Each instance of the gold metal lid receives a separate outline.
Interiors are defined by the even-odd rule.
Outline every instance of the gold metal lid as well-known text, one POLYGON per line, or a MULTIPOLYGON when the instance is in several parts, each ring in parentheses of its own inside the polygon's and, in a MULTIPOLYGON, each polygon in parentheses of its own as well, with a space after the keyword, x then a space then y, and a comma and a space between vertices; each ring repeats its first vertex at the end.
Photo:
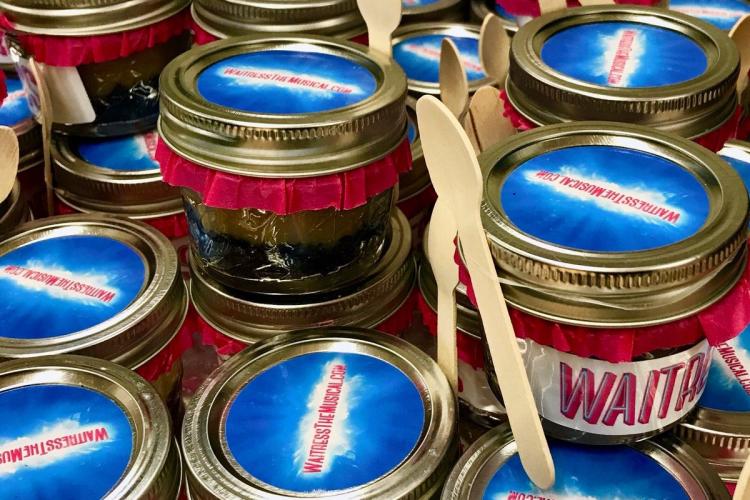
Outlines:
POLYGON ((0 359, 27 358, 68 353, 84 354, 108 360, 135 369, 156 355, 179 331, 187 312, 188 300, 176 252, 169 240, 155 229, 141 222, 100 214, 53 217, 22 225, 0 241, 0 293, 4 298, 0 310, 4 325, 0 338, 0 359))
POLYGON ((557 469, 556 482, 552 489, 542 490, 533 485, 523 470, 517 452, 517 446, 509 426, 503 425, 489 431, 468 448, 449 476, 442 494, 442 500, 486 498, 531 498, 606 498, 614 497, 631 498, 657 497, 662 498, 689 498, 693 500, 729 500, 729 493, 718 477, 693 449, 675 437, 667 435, 625 446, 589 446, 550 440, 550 450, 557 469))
POLYGON ((455 42, 467 74, 470 92, 474 92, 483 86, 495 84, 493 80, 484 72, 479 55, 479 43, 480 27, 475 25, 445 22, 434 22, 402 26, 393 33, 393 56, 407 74, 409 92, 419 95, 423 94, 438 95, 440 91, 439 86, 439 70, 441 43, 443 38, 449 38, 455 42))
POLYGON ((412 23, 434 21, 460 21, 464 19, 464 13, 465 9, 464 0, 402 0, 402 23, 412 23))
POLYGON ((327 328, 282 334, 239 353, 211 374, 189 404, 182 431, 182 442, 187 468, 187 480, 193 499, 250 499, 291 497, 432 499, 439 491, 456 453, 456 400, 443 373, 429 356, 401 339, 370 330, 351 328, 327 328))
POLYGON ((188 160, 215 170, 248 176, 295 178, 329 174, 350 170, 382 158, 399 145, 406 135, 406 77, 394 61, 362 45, 321 37, 305 36, 259 37, 233 38, 194 48, 180 56, 167 66, 161 76, 161 113, 159 133, 169 147, 188 160))
POLYGON ((525 16, 515 16, 509 13, 505 12, 495 0, 471 0, 471 21, 477 23, 482 23, 485 17, 489 14, 496 15, 500 19, 506 30, 512 35, 519 29, 519 19, 522 25, 532 18, 525 16))
POLYGON ((190 4, 188 0, 0 0, 0 9, 7 17, 17 31, 38 34, 60 36, 83 36, 107 34, 139 28, 163 20, 185 9, 190 4))
POLYGON ((642 326, 675 320, 693 314, 716 301, 732 288, 745 267, 748 211, 748 196, 739 175, 716 155, 688 140, 640 126, 603 122, 583 122, 545 127, 520 134, 480 155, 484 179, 483 223, 503 282, 506 299, 516 308, 554 321, 591 326, 642 326))
POLYGON ((191 256, 191 276, 190 287, 193 304, 197 311, 205 321, 222 333, 243 343, 252 344, 277 334, 303 328, 332 325, 345 326, 375 327, 391 316, 411 295, 415 282, 415 263, 410 254, 411 246, 411 230, 408 222, 402 213, 396 209, 392 218, 390 242, 383 256, 374 268, 356 284, 332 292, 301 295, 296 295, 290 299, 268 295, 251 295, 228 289, 215 281, 202 269, 198 259, 191 256))
POLYGON ((132 371, 107 361, 81 356, 64 355, 6 362, 0 365, 0 413, 6 423, 0 454, 10 457, 0 465, 4 473, 0 483, 0 495, 4 498, 33 498, 51 491, 76 491, 83 495, 110 500, 125 498, 144 498, 177 499, 182 481, 182 468, 178 448, 172 436, 170 418, 166 408, 153 386, 132 371))
POLYGON ((304 33, 308 34, 334 36, 347 39, 366 32, 367 28, 359 12, 356 0, 196 0, 192 6, 193 18, 203 29, 219 38, 265 33, 288 34, 304 33))
POLYGON ((540 125, 571 121, 606 120, 646 125, 691 138, 703 135, 719 127, 733 115, 737 106, 736 85, 739 69, 739 56, 737 48, 724 32, 713 26, 690 16, 663 9, 618 5, 568 9, 542 16, 523 26, 514 37, 511 45, 510 68, 506 88, 510 102, 525 117, 540 125))
POLYGON ((13 188, 5 200, 0 201, 0 235, 4 235, 26 220, 29 209, 26 205, 26 202, 22 194, 19 181, 16 178, 13 188))
POLYGON ((121 215, 132 215, 177 213, 182 210, 182 201, 179 189, 170 186, 163 182, 158 164, 147 150, 152 149, 147 143, 155 145, 157 138, 155 132, 108 139, 80 139, 55 134, 51 143, 51 150, 56 191, 59 197, 71 205, 86 211, 99 211, 121 215))

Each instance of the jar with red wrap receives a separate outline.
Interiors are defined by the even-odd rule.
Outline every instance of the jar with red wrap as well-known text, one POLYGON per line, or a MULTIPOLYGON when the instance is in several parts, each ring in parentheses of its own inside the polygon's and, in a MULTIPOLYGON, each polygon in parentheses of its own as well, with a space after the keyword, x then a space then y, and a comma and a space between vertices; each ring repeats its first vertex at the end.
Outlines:
POLYGON ((410 147, 407 138, 406 79, 401 69, 388 57, 357 44, 324 37, 289 36, 285 37, 237 37, 194 48, 173 61, 162 74, 162 111, 159 123, 160 143, 156 153, 165 182, 182 189, 193 253, 202 269, 223 286, 250 293, 295 294, 331 290, 354 284, 378 262, 386 249, 399 175, 411 169, 410 147))
POLYGON ((573 121, 604 120, 644 125, 692 139, 712 151, 718 151, 726 141, 736 136, 741 116, 736 89, 740 66, 739 53, 733 41, 721 30, 701 20, 673 11, 643 7, 616 5, 587 7, 551 13, 540 17, 523 26, 514 36, 511 44, 509 73, 503 94, 504 114, 518 130, 526 130, 540 126, 573 121))
MULTIPOLYGON (((554 437, 598 444, 626 443, 648 438, 677 424, 697 405, 705 387, 713 347, 737 337, 750 323, 750 273, 747 269, 748 196, 738 174, 714 154, 685 139, 644 127, 604 122, 583 122, 545 127, 520 134, 480 156, 484 179, 483 221, 513 323, 545 430, 554 437)), ((469 285, 469 297, 474 295, 465 271, 461 280, 469 285)), ((492 383, 495 370, 488 369, 492 383)))
POLYGON ((196 0, 192 5, 191 10, 196 43, 201 45, 229 37, 255 34, 260 35, 271 35, 300 34, 323 35, 367 44, 367 27, 358 9, 356 0, 310 0, 303 2, 288 0, 196 0))
MULTIPOLYGON (((159 75, 166 64, 190 45, 188 0, 3 0, 0 5, 3 14, 2 25, 11 54, 28 93, 36 98, 36 84, 28 64, 32 58, 38 63, 51 99, 54 126, 62 132, 80 136, 102 136, 125 135, 153 129, 158 115, 159 75)), ((32 103, 38 111, 38 99, 34 98, 32 103)))
POLYGON ((397 209, 392 217, 390 236, 383 257, 352 286, 336 290, 284 297, 258 294, 244 294, 223 286, 211 278, 194 257, 191 261, 190 289, 193 306, 197 313, 196 326, 204 345, 214 346, 221 361, 258 342, 279 334, 308 327, 335 326, 353 326, 369 328, 398 337, 412 324, 415 295, 416 267, 411 252, 411 235, 408 221, 397 209))
POLYGON ((51 145, 56 202, 56 213, 61 214, 101 212, 140 220, 156 228, 171 240, 177 250, 185 272, 187 271, 188 230, 179 190, 163 182, 155 154, 158 137, 155 131, 145 133, 114 138, 77 138, 61 135, 54 136, 51 145))
POLYGON ((71 215, 48 218, 23 225, 0 241, 0 293, 3 297, 0 313, 4 326, 0 334, 0 359, 23 359, 58 354, 80 354, 112 361, 135 371, 153 384, 175 412, 178 408, 182 367, 180 357, 190 342, 190 327, 184 324, 188 305, 188 297, 180 273, 177 255, 167 238, 150 226, 133 220, 103 215, 71 215))

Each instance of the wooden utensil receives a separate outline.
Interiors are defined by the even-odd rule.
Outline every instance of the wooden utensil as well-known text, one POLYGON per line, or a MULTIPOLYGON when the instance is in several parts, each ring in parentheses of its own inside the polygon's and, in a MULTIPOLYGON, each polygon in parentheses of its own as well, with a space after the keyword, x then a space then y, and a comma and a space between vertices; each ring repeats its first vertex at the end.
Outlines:
POLYGON ((469 127, 475 138, 477 152, 482 152, 515 133, 515 128, 503 115, 502 103, 500 99, 499 90, 493 87, 486 86, 479 89, 472 98, 465 123, 465 129, 469 127))
POLYGON ((554 485, 554 467, 548 445, 543 433, 537 409, 517 343, 513 328, 481 221, 480 210, 483 193, 480 169, 470 143, 459 123, 447 107, 431 96, 424 96, 416 106, 425 160, 438 198, 451 203, 450 211, 455 220, 460 243, 471 278, 482 322, 522 464, 530 479, 541 488, 546 489, 554 485))
POLYGON ((567 8, 566 0, 538 0, 539 2, 540 11, 542 15, 560 10, 567 8))
POLYGON ((460 58, 460 54, 454 42, 448 38, 444 38, 441 43, 441 49, 439 69, 439 80, 440 96, 442 101, 459 121, 461 120, 468 108, 469 98, 469 88, 467 74, 460 58))
POLYGON ((372 48, 390 57, 392 54, 392 47, 391 36, 400 23, 402 15, 402 5, 401 0, 357 0, 358 7, 366 23, 368 29, 369 45, 372 48))
POLYGON ((17 137, 15 133, 11 128, 2 126, 0 129, 0 202, 4 201, 11 192, 16 180, 18 170, 19 156, 19 149, 17 137))
POLYGON ((480 60, 485 72, 496 81, 499 86, 504 87, 509 66, 509 57, 511 45, 511 40, 499 17, 489 13, 485 18, 481 27, 479 48, 480 60))
POLYGON ((42 132, 44 167, 44 176, 46 188, 48 215, 54 215, 54 192, 50 149, 53 111, 51 102, 45 79, 43 77, 43 73, 35 60, 32 57, 29 61, 30 70, 37 86, 37 91, 39 99, 40 114, 37 118, 40 124, 42 132))
POLYGON ((737 85, 737 89, 738 95, 742 98, 745 91, 748 85, 748 72, 750 69, 750 13, 737 21, 728 34, 736 44, 740 54, 740 72, 737 85))
POLYGON ((733 500, 750 500, 750 459, 748 459, 743 467, 733 495, 733 500))

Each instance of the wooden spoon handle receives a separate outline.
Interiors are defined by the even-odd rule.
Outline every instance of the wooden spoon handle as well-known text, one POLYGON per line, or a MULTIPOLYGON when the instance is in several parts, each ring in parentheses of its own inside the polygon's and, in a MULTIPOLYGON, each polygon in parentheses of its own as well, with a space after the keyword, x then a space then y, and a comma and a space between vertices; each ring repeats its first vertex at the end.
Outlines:
POLYGON ((538 0, 541 14, 545 14, 568 8, 567 7, 566 0, 538 0))

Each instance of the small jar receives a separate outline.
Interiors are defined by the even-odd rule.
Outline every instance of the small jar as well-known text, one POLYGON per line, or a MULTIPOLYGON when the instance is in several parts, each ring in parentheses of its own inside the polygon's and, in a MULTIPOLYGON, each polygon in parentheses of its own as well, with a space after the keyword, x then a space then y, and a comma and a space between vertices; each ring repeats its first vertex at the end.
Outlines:
POLYGON ((249 346, 278 334, 304 328, 323 326, 354 326, 371 328, 386 333, 399 336, 411 325, 414 308, 413 292, 416 275, 415 263, 411 253, 411 240, 409 224, 403 215, 397 210, 392 218, 392 228, 387 248, 381 260, 352 286, 325 293, 311 293, 286 299, 278 296, 242 294, 222 286, 200 267, 200 259, 191 259, 192 269, 190 287, 193 304, 198 314, 198 329, 204 344, 214 346, 223 360, 249 346))
POLYGON ((44 165, 41 128, 35 120, 29 105, 27 95, 18 76, 6 70, 6 85, 8 94, 0 107, 0 126, 6 126, 12 128, 16 134, 19 145, 19 154, 18 177, 24 197, 38 217, 45 215, 47 210, 46 203, 46 190, 44 176, 44 165))
POLYGON ((718 155, 734 169, 740 176, 746 188, 750 187, 750 143, 736 140, 732 140, 727 142, 722 150, 718 151, 718 155))
POLYGON ((0 237, 4 236, 19 225, 32 219, 32 214, 26 202, 17 179, 6 199, 0 202, 0 237))
POLYGON ((180 356, 189 341, 189 328, 183 326, 188 304, 188 298, 181 277, 176 253, 167 239, 152 227, 132 220, 102 215, 74 215, 48 218, 21 226, 0 242, 0 295, 4 297, 0 310, 4 327, 0 335, 0 359, 27 359, 56 354, 82 354, 112 361, 134 370, 153 384, 164 399, 177 410, 182 369, 180 356))
POLYGON ((459 22, 465 20, 467 8, 465 0, 402 0, 402 24, 410 24, 435 21, 442 22, 459 22))
POLYGON ((737 483, 742 468, 750 455, 750 376, 747 371, 750 365, 747 353, 750 346, 750 329, 745 329, 740 336, 718 345, 713 353, 713 362, 705 380, 705 389, 697 410, 675 430, 676 434, 692 446, 718 473, 726 483, 733 485, 737 483))
POLYGON ((407 217, 411 226, 413 236, 412 241, 414 248, 420 247, 424 230, 427 224, 437 196, 432 186, 422 150, 422 146, 416 119, 416 101, 410 97, 407 101, 408 111, 408 137, 411 147, 411 153, 413 165, 412 170, 400 176, 398 207, 407 217))
POLYGON ((226 286, 253 293, 304 293, 327 290, 351 284, 378 261, 384 251, 399 175, 411 168, 405 104, 406 80, 403 73, 393 61, 360 45, 322 37, 292 36, 284 37, 238 37, 195 48, 172 62, 162 75, 162 115, 158 126, 162 141, 156 154, 166 183, 182 187, 193 251, 212 278, 226 286))
POLYGON ((155 130, 147 133, 105 139, 77 138, 60 135, 54 136, 51 145, 55 191, 57 201, 56 212, 60 214, 102 212, 107 214, 123 216, 142 221, 156 228, 169 238, 175 248, 186 271, 187 265, 188 231, 180 191, 163 182, 155 154, 158 138, 155 130))
POLYGON ((54 112, 52 118, 57 129, 64 133, 80 136, 116 136, 148 131, 154 127, 158 116, 159 74, 169 61, 188 48, 190 42, 188 0, 78 0, 74 2, 59 0, 2 0, 0 8, 7 17, 6 36, 14 62, 28 92, 37 96, 36 84, 29 70, 28 61, 31 57, 41 64, 54 112))
POLYGON ((750 6, 747 2, 740 0, 669 0, 669 7, 671 9, 695 17, 712 24, 725 31, 729 31, 736 23, 740 19, 744 16, 750 13, 750 6))
MULTIPOLYGON (((507 420, 505 409, 491 389, 485 369, 483 342, 484 335, 479 314, 466 296, 466 287, 460 284, 456 290, 457 310, 457 343, 459 384, 458 397, 461 410, 469 419, 485 428, 491 428, 507 420)), ((437 336, 437 285, 429 263, 424 258, 419 269, 418 285, 420 293, 417 302, 423 324, 430 335, 437 336)))
POLYGON ((509 12, 494 0, 471 0, 471 21, 480 25, 488 14, 493 14, 499 17, 508 32, 511 36, 517 31, 519 26, 524 24, 530 20, 532 16, 514 15, 509 12))
MULTIPOLYGON (((507 12, 519 16, 538 17, 540 14, 539 0, 496 0, 498 5, 507 12)), ((667 4, 667 0, 613 0, 617 4, 624 5, 659 6, 663 7, 667 4)), ((578 7, 582 4, 577 0, 567 0, 567 8, 578 7)))
POLYGON ((442 40, 448 38, 455 43, 467 75, 470 94, 483 86, 494 84, 493 80, 486 75, 480 61, 479 52, 479 27, 475 25, 442 22, 444 23, 423 23, 404 26, 395 31, 393 35, 393 57, 404 70, 408 79, 408 91, 415 99, 426 94, 439 96, 439 66, 442 40))
POLYGON ((750 284, 747 260, 748 195, 739 176, 715 155, 689 141, 648 128, 604 122, 581 122, 547 127, 520 134, 480 155, 484 181, 483 221, 517 337, 528 341, 524 355, 541 414, 560 416, 546 429, 556 437, 593 442, 624 442, 643 438, 675 423, 697 404, 701 389, 694 376, 705 371, 706 349, 737 336, 750 322, 750 308, 746 299, 750 284), (567 394, 553 380, 568 380, 571 376, 577 390, 590 383, 608 393, 597 410, 575 406, 564 412, 567 394), (638 414, 650 404, 646 395, 665 390, 681 379, 680 391, 675 390, 671 406, 638 414), (657 365, 661 369, 676 366, 668 377, 650 376, 657 365), (618 414, 619 403, 627 404, 627 411, 618 414), (563 362, 571 367, 570 373, 561 372, 563 362), (614 412, 609 420, 598 410, 614 412), (620 396, 637 396, 621 402, 620 396))
POLYGON ((151 385, 137 374, 113 363, 88 357, 65 355, 7 362, 0 365, 0 417, 5 422, 0 450, 0 498, 46 498, 53 496, 112 500, 126 498, 153 498, 177 500, 182 482, 182 468, 179 448, 173 436, 168 411, 151 385))
POLYGON ((367 27, 358 9, 356 0, 313 0, 302 2, 290 0, 273 0, 269 1, 247 0, 234 1, 226 0, 196 0, 191 7, 196 43, 202 45, 216 40, 230 37, 255 34, 262 35, 293 35, 301 33, 313 35, 323 35, 367 44, 367 27))
POLYGON ((210 376, 189 404, 181 434, 186 465, 190 499, 279 498, 388 498, 427 499, 436 497, 456 456, 456 403, 447 380, 434 361, 404 340, 363 329, 329 328, 281 334, 233 357, 210 376))
POLYGON ((520 131, 539 126, 571 121, 606 120, 645 125, 692 139, 713 151, 718 151, 728 139, 735 137, 740 117, 736 87, 739 70, 739 55, 735 44, 721 30, 690 16, 667 10, 624 6, 596 6, 557 12, 534 20, 523 26, 514 37, 511 46, 509 74, 503 95, 505 114, 520 131))
POLYGON ((730 496, 717 476, 694 450, 678 439, 671 436, 664 436, 630 446, 594 447, 549 440, 549 446, 555 469, 555 485, 546 490, 536 487, 524 471, 511 430, 508 426, 500 426, 488 432, 466 451, 449 476, 442 494, 442 500, 474 498, 527 500, 567 498, 601 499, 606 498, 645 498, 679 500, 729 500, 730 496))

